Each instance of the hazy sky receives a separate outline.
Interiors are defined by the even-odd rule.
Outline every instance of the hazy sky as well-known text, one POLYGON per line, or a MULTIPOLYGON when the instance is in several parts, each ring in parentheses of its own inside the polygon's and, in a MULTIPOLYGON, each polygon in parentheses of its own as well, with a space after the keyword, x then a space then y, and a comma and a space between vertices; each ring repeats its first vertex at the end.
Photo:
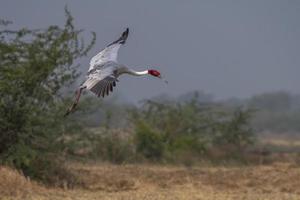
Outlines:
MULTIPOLYGON (((77 26, 86 30, 94 30, 97 34, 97 41, 95 46, 88 56, 90 58, 107 44, 116 39, 126 27, 130 28, 130 35, 126 44, 119 52, 119 61, 139 71, 149 67, 158 69, 170 80, 168 85, 151 77, 135 77, 123 76, 115 92, 130 100, 134 101, 164 93, 172 95, 178 95, 191 90, 202 90, 214 94, 217 98, 238 97, 245 97, 266 91, 285 90, 300 94, 300 0, 251 0, 245 1, 217 0, 185 0, 150 0, 68 0, 25 0, 0 0, 0 17, 14 21, 14 27, 26 26, 31 28, 46 27, 51 24, 64 24, 64 6, 67 4, 74 17, 77 26)), ((80 63, 87 71, 89 59, 81 59, 80 63)))

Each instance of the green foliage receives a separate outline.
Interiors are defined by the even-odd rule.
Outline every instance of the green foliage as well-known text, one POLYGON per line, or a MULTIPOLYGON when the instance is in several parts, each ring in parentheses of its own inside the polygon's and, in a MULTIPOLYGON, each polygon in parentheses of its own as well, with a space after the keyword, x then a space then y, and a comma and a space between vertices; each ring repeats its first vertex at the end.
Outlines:
MULTIPOLYGON (((167 162, 189 166, 200 161, 209 159, 213 161, 229 159, 233 160, 242 161, 241 157, 246 149, 255 142, 255 137, 252 129, 249 123, 253 113, 252 110, 246 110, 239 108, 228 108, 219 104, 208 103, 202 104, 196 97, 189 101, 180 102, 156 102, 152 100, 147 101, 140 107, 127 106, 128 114, 122 105, 122 119, 129 115, 126 127, 117 128, 112 124, 119 122, 114 117, 117 106, 105 104, 106 114, 102 114, 102 120, 103 126, 91 128, 90 134, 78 135, 73 134, 68 143, 70 146, 66 147, 69 154, 82 157, 102 160, 118 164, 132 162, 150 161, 159 162, 167 162)), ((84 112, 80 117, 85 118, 84 112)), ((87 116, 92 116, 89 112, 87 116)), ((92 102, 96 99, 90 99, 92 102)))
POLYGON ((63 27, 51 26, 45 29, 39 29, 33 30, 25 28, 18 30, 10 30, 6 27, 9 23, 2 20, 0 24, 0 115, 0 161, 14 166, 23 170, 26 175, 37 176, 44 180, 41 173, 30 168, 38 165, 48 167, 42 163, 49 163, 48 155, 52 153, 62 151, 63 145, 59 140, 63 133, 72 125, 68 120, 63 119, 62 113, 65 109, 65 102, 61 97, 61 89, 66 87, 74 81, 79 75, 76 70, 80 66, 75 64, 76 59, 86 55, 93 45, 95 41, 95 34, 93 34, 93 39, 86 47, 80 35, 82 30, 76 30, 73 24, 73 19, 69 11, 65 8, 66 18, 66 22, 63 27))
POLYGON ((192 100, 181 103, 176 102, 160 103, 152 101, 146 101, 141 109, 133 110, 131 120, 136 128, 135 135, 136 137, 137 153, 141 153, 147 158, 152 158, 160 159, 163 157, 174 161, 181 155, 189 155, 195 160, 204 158, 208 150, 230 145, 232 150, 227 153, 238 152, 244 149, 249 145, 253 144, 255 138, 249 123, 252 111, 248 110, 243 110, 239 108, 235 110, 231 110, 219 105, 199 103, 196 96, 192 100))
POLYGON ((231 145, 235 147, 239 150, 243 149, 246 146, 253 143, 254 142, 254 138, 253 131, 249 124, 252 112, 254 111, 250 110, 246 110, 244 111, 239 108, 235 110, 230 120, 220 124, 220 128, 221 134, 216 134, 214 141, 217 145, 231 145))
POLYGON ((144 156, 145 158, 153 160, 158 160, 162 158, 164 150, 164 146, 163 139, 162 135, 154 130, 153 130, 144 123, 139 121, 136 127, 135 141, 136 147, 136 151, 144 156))

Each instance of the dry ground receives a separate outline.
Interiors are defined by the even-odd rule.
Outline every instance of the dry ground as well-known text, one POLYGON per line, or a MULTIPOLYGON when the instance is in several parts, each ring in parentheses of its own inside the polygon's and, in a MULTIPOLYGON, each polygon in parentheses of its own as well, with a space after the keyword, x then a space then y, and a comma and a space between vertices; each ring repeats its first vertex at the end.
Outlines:
POLYGON ((47 188, 25 178, 16 171, 4 167, 0 167, 0 199, 10 199, 55 200, 66 199, 73 200, 108 199, 141 200, 168 199, 173 200, 180 199, 190 199, 217 200, 236 199, 255 200, 259 199, 286 200, 300 199, 300 169, 299 165, 283 163, 279 163, 268 166, 228 167, 195 167, 191 168, 168 166, 138 165, 123 165, 119 166, 106 164, 72 164, 71 170, 78 174, 82 182, 82 186, 72 189, 47 188))

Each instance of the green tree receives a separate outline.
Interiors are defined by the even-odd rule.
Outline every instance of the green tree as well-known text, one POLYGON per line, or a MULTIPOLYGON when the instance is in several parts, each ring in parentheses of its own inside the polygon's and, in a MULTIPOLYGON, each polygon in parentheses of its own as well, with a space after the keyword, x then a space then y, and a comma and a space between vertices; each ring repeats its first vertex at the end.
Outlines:
POLYGON ((57 157, 57 152, 62 151, 61 140, 59 139, 66 131, 71 129, 69 121, 62 118, 65 102, 62 96, 62 88, 68 87, 79 75, 76 69, 80 66, 75 62, 79 58, 85 56, 95 43, 95 33, 92 33, 93 37, 90 43, 86 46, 81 35, 83 30, 79 30, 74 27, 73 18, 68 10, 65 8, 66 21, 63 27, 52 25, 45 29, 31 29, 23 28, 19 30, 11 30, 7 28, 10 22, 1 20, 0 28, 0 158, 2 163, 7 163, 23 170, 24 173, 42 179, 46 179, 42 173, 39 174, 35 169, 39 169, 39 172, 46 169, 40 169, 43 163, 49 163, 50 160, 57 157))

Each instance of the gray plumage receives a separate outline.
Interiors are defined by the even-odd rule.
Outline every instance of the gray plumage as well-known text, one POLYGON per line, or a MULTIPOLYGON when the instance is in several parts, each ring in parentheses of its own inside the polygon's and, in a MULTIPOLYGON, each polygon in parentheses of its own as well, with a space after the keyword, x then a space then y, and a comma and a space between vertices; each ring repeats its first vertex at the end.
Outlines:
POLYGON ((128 27, 119 39, 113 42, 91 59, 89 69, 87 75, 87 79, 81 86, 81 88, 85 88, 89 90, 95 94, 99 97, 101 96, 103 97, 113 91, 113 89, 116 85, 117 79, 122 73, 126 73, 128 71, 127 67, 117 62, 117 58, 119 49, 120 49, 121 45, 125 44, 127 38, 129 33, 128 27))
POLYGON ((112 91, 111 86, 116 86, 117 79, 120 74, 120 65, 114 62, 110 61, 102 65, 98 65, 97 68, 87 74, 87 79, 81 86, 81 88, 85 88, 89 90, 95 94, 100 97, 100 96, 104 97, 104 96, 109 94, 109 91, 112 91), (106 89, 109 88, 109 90, 106 89))

